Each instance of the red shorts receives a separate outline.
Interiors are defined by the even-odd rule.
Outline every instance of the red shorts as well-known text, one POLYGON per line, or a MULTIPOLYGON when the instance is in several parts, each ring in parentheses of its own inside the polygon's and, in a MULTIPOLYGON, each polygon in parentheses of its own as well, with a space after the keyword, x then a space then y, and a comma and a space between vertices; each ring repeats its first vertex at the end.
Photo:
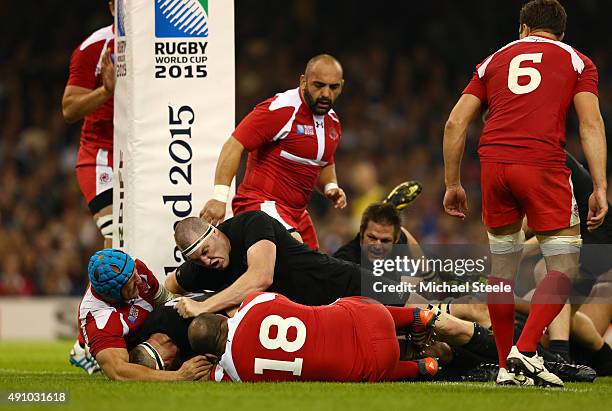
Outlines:
POLYGON ((314 250, 318 250, 319 246, 315 229, 313 223, 307 210, 297 210, 281 205, 274 201, 268 201, 260 199, 249 198, 236 195, 232 202, 232 208, 234 215, 236 215, 246 211, 257 210, 263 211, 280 222, 289 232, 297 231, 301 236, 304 243, 314 250))
POLYGON ((79 149, 76 167, 76 175, 80 189, 84 196, 92 213, 95 214, 105 207, 112 204, 113 172, 113 151, 93 146, 81 144, 79 149))
POLYGON ((361 343, 364 354, 364 361, 361 370, 353 370, 358 373, 361 380, 372 382, 388 380, 399 361, 400 352, 394 320, 387 308, 375 300, 363 297, 348 297, 339 299, 335 304, 345 307, 352 313, 357 332, 356 339, 361 343))
POLYGON ((573 194, 573 189, 570 177, 571 173, 568 168, 549 168, 527 165, 483 162, 481 166, 482 212, 484 225, 490 228, 495 228, 513 224, 527 216, 528 224, 532 229, 539 232, 556 230, 573 226, 580 223, 577 204, 573 194))

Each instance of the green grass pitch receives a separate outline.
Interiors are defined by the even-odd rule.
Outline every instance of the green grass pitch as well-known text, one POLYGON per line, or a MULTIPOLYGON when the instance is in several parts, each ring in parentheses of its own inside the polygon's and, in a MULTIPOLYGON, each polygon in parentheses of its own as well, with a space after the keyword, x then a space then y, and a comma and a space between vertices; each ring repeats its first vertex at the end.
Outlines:
POLYGON ((310 383, 284 383, 250 384, 187 382, 161 383, 147 382, 111 382, 102 375, 88 376, 80 370, 67 364, 68 354, 72 341, 42 343, 0 343, 0 390, 5 397, 8 391, 65 391, 70 396, 66 404, 11 404, 2 399, 0 410, 101 410, 108 411, 197 410, 201 411, 218 410, 281 410, 285 411, 312 410, 453 410, 487 411, 576 410, 586 411, 607 408, 612 400, 612 378, 599 378, 592 384, 567 384, 565 389, 545 389, 530 387, 498 387, 491 383, 392 383, 370 384, 310 383))

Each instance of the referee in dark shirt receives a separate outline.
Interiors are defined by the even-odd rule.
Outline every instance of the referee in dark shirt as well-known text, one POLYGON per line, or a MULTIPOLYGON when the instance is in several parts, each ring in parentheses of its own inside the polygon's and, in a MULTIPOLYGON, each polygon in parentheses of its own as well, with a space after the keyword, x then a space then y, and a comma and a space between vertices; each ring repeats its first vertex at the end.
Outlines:
POLYGON ((359 265, 332 257, 313 250, 295 240, 279 222, 262 211, 248 211, 229 219, 215 227, 196 217, 189 217, 178 223, 175 230, 175 240, 186 261, 174 272, 167 277, 165 284, 171 292, 178 294, 205 289, 219 292, 202 303, 185 298, 175 306, 183 317, 195 316, 202 312, 216 312, 239 305, 250 293, 265 290, 282 294, 296 302, 308 305, 319 305, 328 304, 342 297, 360 295, 361 287, 361 271, 359 265))

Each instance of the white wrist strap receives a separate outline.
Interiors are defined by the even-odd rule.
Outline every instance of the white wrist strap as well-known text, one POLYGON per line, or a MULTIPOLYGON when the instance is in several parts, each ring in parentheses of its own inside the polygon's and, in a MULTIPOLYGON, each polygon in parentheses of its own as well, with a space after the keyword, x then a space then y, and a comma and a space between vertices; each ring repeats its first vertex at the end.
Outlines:
POLYGON ((338 184, 334 182, 330 182, 325 185, 324 188, 323 192, 326 193, 330 190, 334 189, 339 188, 338 184))
POLYGON ((213 194, 212 198, 218 201, 225 203, 227 203, 228 198, 230 190, 230 187, 225 185, 215 185, 213 194))

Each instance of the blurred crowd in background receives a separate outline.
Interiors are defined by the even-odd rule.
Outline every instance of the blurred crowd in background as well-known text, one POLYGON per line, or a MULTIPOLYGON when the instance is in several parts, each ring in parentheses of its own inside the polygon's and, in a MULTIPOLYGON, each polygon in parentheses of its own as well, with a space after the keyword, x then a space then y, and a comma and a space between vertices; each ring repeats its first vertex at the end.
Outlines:
MULTIPOLYGON (((335 159, 339 182, 347 193, 349 204, 346 210, 335 210, 317 193, 309 205, 323 251, 332 252, 357 233, 361 212, 369 203, 381 200, 392 187, 404 180, 418 180, 425 188, 416 202, 401 213, 405 226, 420 241, 428 243, 486 243, 486 235, 480 220, 479 166, 476 151, 481 124, 476 124, 469 132, 461 179, 469 195, 469 217, 463 222, 444 216, 441 205, 444 191, 442 145, 444 123, 476 65, 496 49, 517 38, 520 1, 492 1, 384 2, 309 0, 235 0, 237 121, 241 120, 258 102, 296 85, 309 57, 325 52, 336 56, 344 66, 345 87, 334 108, 342 120, 343 134, 335 159)), ((61 113, 61 98, 67 78, 70 54, 91 32, 112 22, 105 0, 75 1, 45 0, 26 12, 18 2, 6 2, 0 9, 3 31, 0 41, 0 295, 78 295, 86 286, 86 266, 89 256, 103 244, 78 187, 74 173, 81 123, 65 125, 61 113)), ((591 57, 599 69, 601 110, 609 130, 612 126, 612 70, 609 52, 612 46, 605 17, 606 0, 563 1, 569 16, 565 41, 591 57)), ((574 116, 568 120, 568 150, 583 162, 574 116)))

